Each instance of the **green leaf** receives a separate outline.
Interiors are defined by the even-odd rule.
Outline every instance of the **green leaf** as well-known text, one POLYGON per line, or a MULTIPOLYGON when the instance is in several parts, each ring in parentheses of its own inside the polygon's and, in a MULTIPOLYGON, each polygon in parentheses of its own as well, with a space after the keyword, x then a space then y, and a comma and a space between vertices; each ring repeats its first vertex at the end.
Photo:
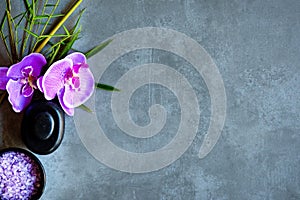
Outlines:
MULTIPOLYGON (((59 43, 61 43, 58 56, 54 59, 58 60, 66 56, 68 52, 72 49, 72 47, 75 42, 75 41, 79 39, 79 35, 81 31, 81 30, 80 26, 78 29, 80 18, 81 20, 82 15, 84 11, 85 10, 81 10, 76 22, 74 26, 69 30, 63 25, 63 27, 65 31, 68 36, 69 37, 65 37, 60 40, 59 43)), ((51 44, 53 48, 57 43, 56 44, 52 44, 50 41, 50 45, 51 44)))
POLYGON ((0 40, 3 40, 3 45, 11 64, 16 62, 25 55, 35 51, 42 51, 47 59, 53 61, 57 60, 60 56, 65 55, 72 49, 73 44, 79 37, 80 29, 78 29, 79 21, 84 10, 80 11, 80 16, 73 27, 70 29, 63 25, 64 23, 80 4, 84 0, 76 0, 70 9, 65 13, 57 13, 57 9, 59 6, 61 0, 45 0, 41 1, 37 0, 20 0, 24 3, 25 10, 15 14, 17 15, 12 16, 11 0, 4 0, 6 3, 6 7, 5 12, 0 23, 0 40), (54 34, 62 25, 66 33, 60 34, 54 34), (50 45, 45 46, 48 41, 50 45))
POLYGON ((1 30, 3 30, 5 21, 6 21, 7 16, 6 13, 5 14, 2 19, 1 22, 1 30))
POLYGON ((7 19, 9 34, 9 40, 11 52, 11 56, 13 60, 14 63, 18 61, 19 58, 18 57, 16 44, 15 37, 15 33, 13 25, 14 23, 12 16, 11 16, 9 8, 10 8, 10 4, 8 3, 7 9, 8 8, 6 11, 7 19))
POLYGON ((41 35, 37 37, 45 39, 43 38, 49 38, 62 37, 70 37, 68 35, 64 34, 56 34, 52 35, 41 35))
POLYGON ((12 18, 15 20, 22 16, 23 17, 25 13, 24 11, 23 13, 21 13, 14 17, 12 18))
MULTIPOLYGON (((82 2, 84 0, 78 0, 67 12, 61 20, 59 20, 58 24, 55 25, 51 30, 49 34, 50 36, 54 35, 57 31, 64 23, 76 9, 82 2)), ((48 37, 46 38, 45 38, 41 44, 33 51, 38 52, 42 51, 42 50, 52 37, 48 37)))
POLYGON ((26 9, 27 10, 29 10, 30 6, 30 4, 28 0, 26 0, 24 1, 26 9))
POLYGON ((109 85, 99 83, 95 83, 95 87, 98 89, 102 89, 108 91, 119 91, 117 92, 121 91, 121 90, 109 85))
POLYGON ((25 29, 23 30, 25 31, 34 37, 39 38, 40 36, 33 32, 29 30, 25 29))
POLYGON ((61 51, 60 56, 58 59, 59 59, 66 56, 66 55, 70 50, 75 42, 78 38, 80 31, 79 29, 75 34, 71 36, 71 37, 64 46, 61 51))
MULTIPOLYGON (((43 35, 46 30, 47 27, 50 26, 51 26, 50 21, 51 18, 49 18, 51 17, 47 18, 46 22, 43 24, 44 26, 40 32, 40 33, 38 34, 43 35)), ((60 0, 57 0, 55 4, 51 4, 52 9, 49 15, 50 16, 54 15, 54 13, 56 10, 59 4, 60 0)), ((43 10, 43 12, 44 14, 45 10, 43 10)))
POLYGON ((38 15, 34 17, 34 20, 38 20, 51 18, 55 18, 64 16, 64 14, 57 14, 55 15, 38 15))
POLYGON ((70 36, 70 32, 69 31, 65 25, 62 26, 65 32, 68 36, 70 36))
POLYGON ((105 42, 104 42, 88 51, 89 52, 84 53, 87 58, 90 58, 91 57, 102 50, 103 49, 109 44, 112 42, 112 39, 109 40, 105 42))
POLYGON ((24 12, 20 14, 20 18, 18 22, 17 21, 17 26, 19 26, 23 20, 25 17, 26 19, 26 12, 24 12))
POLYGON ((45 25, 50 26, 53 24, 50 23, 38 21, 36 21, 32 22, 36 25, 40 25, 47 26, 45 25))
POLYGON ((5 14, 2 19, 1 22, 0 27, 1 25, 0 33, 0 37, 3 42, 6 52, 7 55, 10 61, 10 63, 13 63, 12 57, 11 57, 8 44, 6 40, 8 36, 5 36, 3 32, 5 22, 7 18, 6 11, 5 14))
POLYGON ((72 29, 70 30, 71 34, 72 32, 73 34, 79 25, 79 23, 83 14, 85 11, 85 9, 82 9, 79 14, 79 17, 78 17, 76 22, 72 29))
POLYGON ((58 46, 54 51, 48 64, 51 65, 54 61, 54 60, 56 57, 60 49, 60 43, 58 46))
POLYGON ((93 113, 93 111, 88 107, 83 104, 78 107, 90 113, 93 113))
MULTIPOLYGON (((32 4, 30 4, 28 0, 26 0, 24 1, 25 5, 27 14, 26 19, 25 29, 26 29, 32 32, 36 32, 34 30, 35 24, 36 24, 34 19, 36 15, 36 4, 35 4, 37 0, 31 0, 32 4)), ((28 50, 28 54, 32 52, 32 46, 34 46, 34 40, 37 40, 38 38, 33 36, 32 34, 26 34, 29 33, 24 30, 23 33, 23 37, 21 45, 21 51, 20 49, 21 55, 22 57, 25 52, 25 48, 26 49, 28 50), (30 44, 27 46, 28 42, 30 44)), ((37 33, 34 34, 38 35, 37 33)))
POLYGON ((45 7, 55 7, 57 5, 55 4, 46 4, 45 7))

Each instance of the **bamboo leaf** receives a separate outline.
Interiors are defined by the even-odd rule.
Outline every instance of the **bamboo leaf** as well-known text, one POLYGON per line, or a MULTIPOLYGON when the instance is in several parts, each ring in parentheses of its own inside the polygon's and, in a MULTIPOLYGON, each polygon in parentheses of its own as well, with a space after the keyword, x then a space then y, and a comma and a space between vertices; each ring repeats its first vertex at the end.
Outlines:
POLYGON ((21 17, 18 22, 17 25, 18 27, 20 25, 24 18, 26 18, 26 12, 24 12, 20 14, 21 16, 21 17))
POLYGON ((6 12, 1 21, 1 30, 3 30, 5 22, 7 17, 6 12))
POLYGON ((45 7, 55 7, 57 5, 55 4, 46 4, 45 7))
POLYGON ((95 87, 98 89, 100 89, 108 91, 117 91, 117 92, 121 91, 121 90, 109 85, 99 83, 95 83, 95 87))
POLYGON ((68 29, 67 29, 65 25, 62 26, 67 35, 70 36, 70 33, 68 29))
POLYGON ((60 45, 64 45, 65 40, 66 40, 70 37, 67 37, 63 38, 58 42, 55 43, 49 42, 50 47, 43 52, 46 53, 50 51, 54 51, 52 50, 56 48, 60 45))
POLYGON ((12 18, 15 20, 24 15, 25 12, 24 12, 22 13, 21 13, 14 17, 12 18))
POLYGON ((70 50, 72 47, 74 43, 78 38, 80 31, 79 29, 71 38, 70 41, 68 41, 61 51, 60 57, 57 59, 59 59, 66 56, 66 55, 70 50))
POLYGON ((88 51, 89 52, 84 53, 87 58, 90 58, 91 57, 102 50, 103 49, 109 44, 113 41, 111 39, 109 40, 105 42, 104 42, 88 51))
MULTIPOLYGON (((13 20, 12 18, 9 10, 6 10, 7 18, 9 33, 9 39, 11 52, 11 56, 13 60, 14 63, 18 61, 19 58, 18 57, 16 46, 15 37, 14 35, 13 20)), ((8 9, 9 9, 10 5, 7 5, 8 9)))
POLYGON ((64 16, 64 14, 57 14, 55 15, 38 15, 34 17, 34 20, 38 20, 52 18, 56 18, 64 16))
POLYGON ((83 104, 78 107, 90 113, 93 113, 93 111, 88 107, 83 104))
POLYGON ((72 33, 75 32, 75 31, 78 26, 82 16, 85 11, 85 9, 82 9, 79 14, 79 16, 74 26, 71 30, 70 32, 72 33))
POLYGON ((56 34, 52 35, 40 35, 39 38, 44 39, 45 38, 49 38, 62 37, 69 37, 69 35, 63 34, 56 34))
MULTIPOLYGON (((49 15, 52 16, 50 15, 54 15, 54 13, 57 8, 59 4, 60 0, 57 0, 55 4, 51 4, 53 5, 53 7, 49 15)), ((47 21, 46 21, 44 26, 40 33, 40 35, 43 35, 45 31, 48 26, 48 25, 50 22, 50 18, 48 18, 47 21)), ((45 12, 45 8, 44 7, 43 14, 45 12)))
POLYGON ((7 38, 8 37, 4 35, 3 31, 5 22, 7 18, 6 12, 1 21, 0 27, 1 25, 0 31, 0 35, 1 39, 3 42, 5 49, 7 55, 11 63, 13 62, 12 58, 10 54, 9 48, 6 40, 7 38))
POLYGON ((30 5, 30 4, 28 0, 23 1, 25 2, 26 9, 29 10, 31 6, 30 5))
MULTIPOLYGON (((36 9, 35 4, 36 0, 32 0, 32 4, 29 3, 28 0, 25 0, 25 6, 27 11, 26 23, 25 28, 30 31, 33 32, 33 30, 35 23, 34 18, 36 15, 36 9)), ((32 52, 32 48, 30 47, 34 46, 34 44, 33 40, 35 37, 33 38, 28 36, 32 36, 32 35, 29 34, 29 35, 24 32, 23 38, 25 39, 23 41, 22 39, 21 50, 21 51, 22 56, 26 48, 28 49, 28 54, 32 52), (27 48, 27 43, 31 43, 30 44, 27 48)))
POLYGON ((39 38, 40 36, 33 32, 29 30, 25 29, 23 30, 25 31, 34 37, 39 38))
MULTIPOLYGON (((69 32, 69 34, 73 34, 71 36, 63 47, 60 54, 60 58, 59 56, 58 59, 62 59, 61 58, 66 56, 66 55, 71 49, 74 43, 79 37, 80 31, 81 33, 81 28, 79 28, 76 32, 77 27, 79 26, 79 22, 81 18, 83 13, 84 13, 85 9, 81 10, 78 18, 75 24, 71 30, 69 31, 67 31, 67 29, 64 30, 67 32, 69 32)), ((64 26, 63 26, 64 28, 66 27, 64 26)))
POLYGON ((58 45, 58 46, 52 55, 50 60, 48 64, 51 65, 54 61, 54 60, 58 53, 60 49, 60 45, 58 45))
POLYGON ((11 57, 8 45, 6 41, 7 36, 3 36, 5 35, 3 33, 1 29, 0 34, 1 40, 3 41, 7 55, 10 61, 10 63, 13 63, 12 57, 11 57))
MULTIPOLYGON (((64 23, 75 10, 80 4, 81 4, 82 0, 78 0, 74 5, 67 13, 59 22, 52 30, 49 35, 51 36, 55 34, 56 32, 64 23)), ((40 52, 48 42, 51 38, 52 37, 47 37, 41 44, 36 50, 35 48, 35 52, 40 52)))
POLYGON ((53 25, 51 24, 46 22, 36 21, 38 20, 34 21, 34 24, 37 25, 49 26, 53 25))
POLYGON ((32 16, 35 17, 36 15, 36 7, 35 4, 36 6, 35 2, 37 1, 33 0, 32 3, 32 16))

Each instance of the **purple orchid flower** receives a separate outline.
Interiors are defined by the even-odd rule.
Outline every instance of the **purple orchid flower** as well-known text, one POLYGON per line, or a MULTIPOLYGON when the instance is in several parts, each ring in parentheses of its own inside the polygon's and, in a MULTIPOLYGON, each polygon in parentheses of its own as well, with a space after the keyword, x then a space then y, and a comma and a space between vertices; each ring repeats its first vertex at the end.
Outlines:
POLYGON ((44 76, 38 80, 38 86, 44 93, 45 98, 48 100, 54 99, 57 94, 60 103, 63 109, 68 115, 73 116, 74 114, 74 108, 79 106, 89 99, 92 94, 94 90, 94 78, 92 74, 86 61, 86 57, 81 53, 76 52, 67 56, 63 59, 56 62, 52 64, 46 72, 44 76))
POLYGON ((13 65, 7 70, 6 77, 9 79, 6 85, 6 89, 9 95, 8 100, 12 105, 14 112, 20 112, 30 103, 35 89, 37 89, 37 80, 40 74, 42 67, 47 63, 45 57, 41 54, 37 53, 33 53, 21 59, 22 61, 13 65))
POLYGON ((0 67, 0 90, 6 90, 6 86, 9 79, 7 76, 8 67, 0 67))

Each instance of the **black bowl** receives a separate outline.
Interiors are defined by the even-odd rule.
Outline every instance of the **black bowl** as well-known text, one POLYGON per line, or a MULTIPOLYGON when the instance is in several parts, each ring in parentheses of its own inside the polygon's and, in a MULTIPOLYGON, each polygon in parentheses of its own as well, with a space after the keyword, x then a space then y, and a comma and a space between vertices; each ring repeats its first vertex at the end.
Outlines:
POLYGON ((35 153, 43 155, 52 153, 54 151, 58 148, 62 141, 64 133, 65 121, 65 117, 64 113, 60 107, 56 103, 49 101, 41 101, 43 100, 33 102, 29 105, 24 114, 21 128, 22 136, 23 141, 29 150, 35 153))
POLYGON ((46 181, 45 172, 44 168, 38 158, 30 152, 24 149, 12 147, 0 150, 0 199, 7 199, 7 195, 11 194, 16 196, 8 199, 17 199, 17 196, 22 197, 21 199, 27 198, 25 199, 35 200, 39 199, 42 195, 44 191, 46 181), (11 188, 9 192, 7 191, 11 188), (15 190, 15 192, 12 191, 15 190))

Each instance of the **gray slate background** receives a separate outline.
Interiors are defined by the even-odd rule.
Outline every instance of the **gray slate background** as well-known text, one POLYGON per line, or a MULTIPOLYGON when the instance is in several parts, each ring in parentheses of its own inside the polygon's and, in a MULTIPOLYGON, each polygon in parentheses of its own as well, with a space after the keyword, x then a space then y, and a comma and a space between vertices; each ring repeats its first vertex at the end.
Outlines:
MULTIPOLYGON (((212 57, 219 69, 224 81, 227 97, 227 116, 224 129, 218 143, 210 154, 201 160, 196 156, 209 122, 210 104, 208 91, 201 77, 193 76, 193 68, 181 60, 164 52, 152 50, 144 50, 132 52, 117 60, 109 69, 101 81, 110 84, 115 84, 115 72, 127 70, 133 66, 154 60, 172 66, 186 66, 180 70, 190 81, 194 88, 198 88, 197 95, 201 102, 200 107, 203 111, 197 136, 191 146, 182 157, 171 165, 158 171, 142 174, 132 174, 113 170, 93 158, 82 144, 76 132, 72 118, 66 117, 67 124, 64 141, 58 150, 51 155, 39 156, 46 169, 47 177, 47 186, 42 199, 49 200, 88 199, 177 199, 252 199, 293 200, 300 199, 300 117, 299 113, 300 107, 300 0, 255 0, 239 1, 203 0, 199 1, 179 0, 169 1, 139 0, 131 1, 104 0, 100 1, 84 1, 80 8, 87 8, 82 20, 82 39, 75 44, 76 49, 86 50, 117 33, 130 29, 150 26, 169 28, 184 33, 201 44, 212 57)), ((118 132, 108 136, 113 142, 130 151, 144 151, 155 150, 169 141, 177 127, 180 118, 176 98, 167 90, 156 85, 147 85, 137 90, 130 103, 131 113, 137 124, 144 125, 149 124, 147 110, 152 103, 160 103, 164 105, 175 105, 167 107, 169 120, 162 140, 150 143, 141 143, 118 132)), ((2 140, 2 146, 23 146, 19 139, 19 125, 22 115, 13 113, 7 101, 0 108, 0 129, 2 140)), ((98 118, 104 122, 107 132, 114 124, 109 107, 110 93, 97 90, 98 118)), ((70 1, 64 0, 60 4, 65 5, 70 1)), ((20 2, 14 1, 15 7, 20 2)), ((1 11, 4 5, 1 1, 1 11)))

